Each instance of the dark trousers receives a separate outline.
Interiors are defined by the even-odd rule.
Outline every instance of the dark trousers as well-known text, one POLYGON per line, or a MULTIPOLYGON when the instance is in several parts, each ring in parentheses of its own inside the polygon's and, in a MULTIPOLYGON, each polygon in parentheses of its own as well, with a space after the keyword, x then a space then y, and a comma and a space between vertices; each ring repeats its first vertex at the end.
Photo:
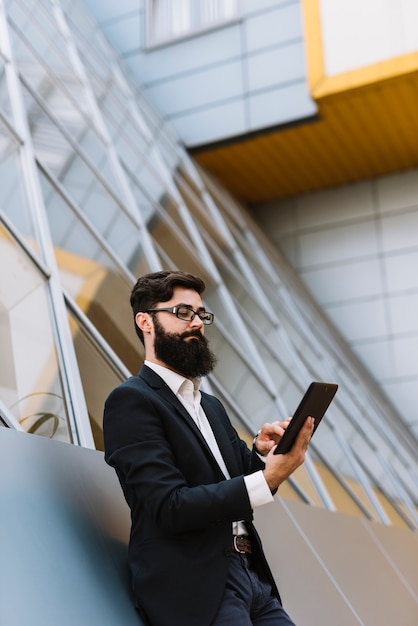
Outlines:
POLYGON ((261 578, 251 561, 251 556, 234 552, 231 557, 230 566, 226 587, 222 602, 215 619, 210 626, 295 626, 294 622, 289 617, 276 597, 272 595, 271 584, 261 578))

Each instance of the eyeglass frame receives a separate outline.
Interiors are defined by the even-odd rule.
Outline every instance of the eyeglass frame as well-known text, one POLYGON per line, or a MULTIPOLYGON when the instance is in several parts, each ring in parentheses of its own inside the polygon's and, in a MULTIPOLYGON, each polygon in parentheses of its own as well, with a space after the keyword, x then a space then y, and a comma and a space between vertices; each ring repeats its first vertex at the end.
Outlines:
POLYGON ((154 308, 143 311, 144 313, 163 312, 168 312, 174 314, 177 318, 185 322, 189 322, 193 321, 196 315, 197 315, 204 325, 211 325, 214 320, 214 314, 203 309, 196 311, 190 306, 181 304, 172 307, 162 308, 154 308), (191 312, 191 318, 186 320, 178 316, 178 309, 186 309, 191 312), (208 320, 201 316, 210 316, 208 320))

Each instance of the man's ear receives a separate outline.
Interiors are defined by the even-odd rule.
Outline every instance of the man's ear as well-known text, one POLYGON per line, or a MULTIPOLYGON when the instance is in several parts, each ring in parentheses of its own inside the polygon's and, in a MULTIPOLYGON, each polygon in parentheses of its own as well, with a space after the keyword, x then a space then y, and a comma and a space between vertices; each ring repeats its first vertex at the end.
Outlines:
POLYGON ((135 317, 135 321, 137 325, 144 334, 148 334, 151 332, 152 328, 151 317, 149 314, 142 312, 138 312, 135 317))

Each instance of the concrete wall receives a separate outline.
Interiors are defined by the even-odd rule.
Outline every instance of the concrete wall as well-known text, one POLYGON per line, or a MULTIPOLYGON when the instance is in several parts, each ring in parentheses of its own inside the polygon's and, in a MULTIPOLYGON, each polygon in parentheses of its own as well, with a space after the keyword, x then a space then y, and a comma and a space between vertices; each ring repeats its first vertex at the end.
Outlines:
POLYGON ((379 0, 338 0, 318 0, 321 14, 321 27, 323 40, 324 62, 327 76, 342 73, 416 51, 418 45, 416 27, 418 16, 418 6, 415 0, 393 0, 383 3, 379 0))
POLYGON ((412 170, 400 174, 311 194, 257 207, 253 213, 264 229, 288 258, 321 307, 391 400, 414 435, 418 439, 418 361, 416 357, 418 350, 418 191, 418 170, 412 170))
MULTIPOLYGON (((114 473, 104 462, 102 453, 0 427, 0 555, 0 623, 4 626, 133 626, 142 624, 133 607, 126 562, 126 549, 129 532, 129 513, 114 473)), ((407 529, 388 527, 294 502, 277 499, 275 503, 257 511, 256 520, 287 608, 299 626, 337 626, 392 624, 399 626, 414 626, 418 621, 418 541, 416 535, 407 529)))
POLYGON ((126 557, 129 528, 129 513, 112 469, 105 464, 102 453, 0 427, 0 625, 5 626, 135 626, 141 625, 131 598, 126 557))

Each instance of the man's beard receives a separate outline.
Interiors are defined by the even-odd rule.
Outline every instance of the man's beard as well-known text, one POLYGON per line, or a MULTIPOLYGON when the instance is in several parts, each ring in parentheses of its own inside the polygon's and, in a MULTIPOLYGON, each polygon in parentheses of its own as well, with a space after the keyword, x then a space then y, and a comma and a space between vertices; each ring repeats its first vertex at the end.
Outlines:
POLYGON ((213 370, 217 359, 210 349, 208 341, 199 330, 186 331, 180 334, 173 334, 165 331, 155 315, 154 318, 154 324, 155 334, 154 349, 156 357, 171 369, 187 378, 196 378, 205 376, 213 370), (195 337, 192 339, 186 340, 187 337, 195 337))

